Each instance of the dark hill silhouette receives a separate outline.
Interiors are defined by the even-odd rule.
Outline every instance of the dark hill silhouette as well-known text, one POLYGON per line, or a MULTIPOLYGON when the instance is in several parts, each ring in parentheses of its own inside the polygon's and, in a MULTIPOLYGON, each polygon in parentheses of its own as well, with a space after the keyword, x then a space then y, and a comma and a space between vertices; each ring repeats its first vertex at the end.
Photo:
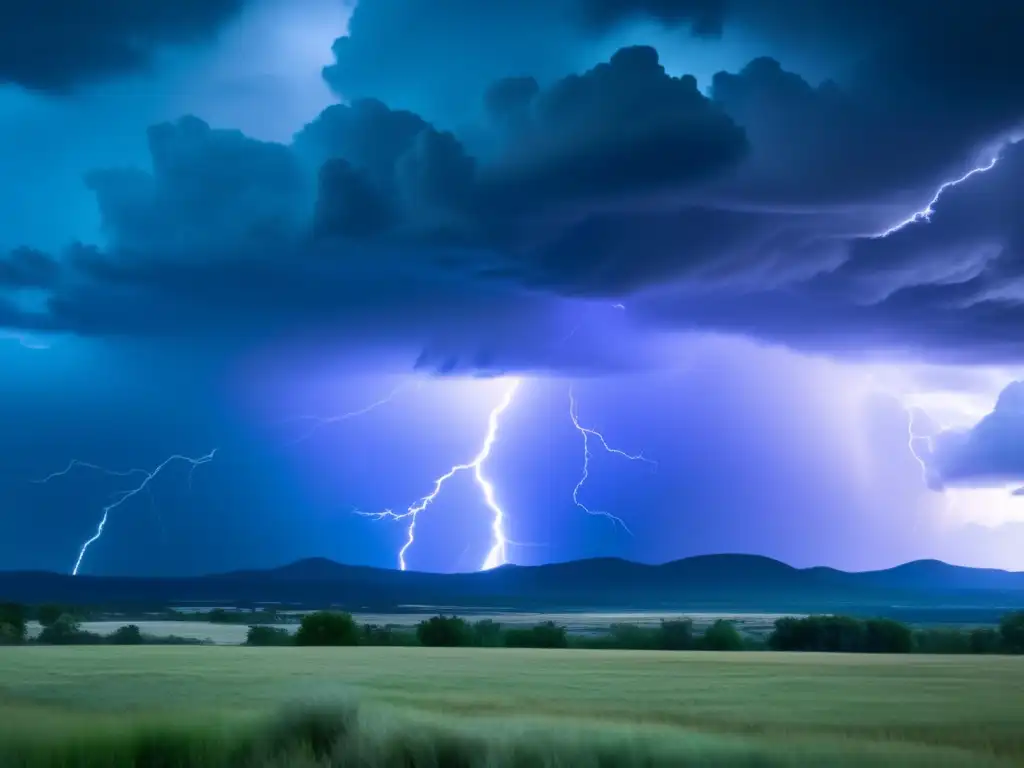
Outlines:
POLYGON ((772 611, 836 611, 877 606, 1018 606, 1024 602, 1024 573, 957 567, 937 561, 916 561, 885 570, 851 573, 823 567, 799 569, 766 557, 737 554, 696 556, 655 566, 613 558, 598 558, 534 566, 505 566, 486 572, 447 574, 408 572, 342 564, 323 558, 312 558, 265 570, 250 570, 187 578, 75 577, 45 572, 0 572, 0 600, 101 605, 141 605, 197 603, 279 602, 314 607, 337 605, 356 610, 394 610, 406 606, 485 606, 525 609, 679 609, 772 611))

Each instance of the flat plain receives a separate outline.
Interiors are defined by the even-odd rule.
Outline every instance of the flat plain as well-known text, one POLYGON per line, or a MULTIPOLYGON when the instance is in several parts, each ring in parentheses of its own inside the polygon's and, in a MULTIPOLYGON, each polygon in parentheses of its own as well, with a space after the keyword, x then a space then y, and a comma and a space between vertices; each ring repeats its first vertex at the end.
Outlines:
POLYGON ((673 743, 753 750, 766 761, 713 763, 727 765, 1024 765, 1024 659, 1011 657, 971 657, 557 650, 404 648, 394 647, 316 648, 34 646, 0 649, 0 739, 87 732, 132 718, 133 722, 235 722, 268 716, 293 703, 356 701, 364 708, 432 719, 443 726, 482 731, 537 727, 552 733, 591 733, 600 740, 614 737, 673 743))

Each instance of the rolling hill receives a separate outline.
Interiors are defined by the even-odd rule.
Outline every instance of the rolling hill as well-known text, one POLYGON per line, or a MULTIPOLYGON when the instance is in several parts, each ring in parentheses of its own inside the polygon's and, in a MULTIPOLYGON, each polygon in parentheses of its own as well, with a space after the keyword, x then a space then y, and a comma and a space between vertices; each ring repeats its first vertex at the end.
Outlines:
POLYGON ((0 572, 0 600, 100 605, 284 603, 307 607, 341 606, 353 610, 396 611, 411 606, 496 607, 523 610, 594 609, 793 611, 862 611, 885 606, 962 608, 1024 605, 1024 573, 953 566, 937 561, 915 561, 891 569, 867 572, 847 572, 821 567, 799 569, 766 557, 731 554, 692 557, 659 565, 647 565, 614 558, 599 558, 536 566, 505 566, 483 573, 435 574, 346 565, 320 558, 302 560, 281 567, 184 578, 152 578, 76 576, 42 572, 0 572))

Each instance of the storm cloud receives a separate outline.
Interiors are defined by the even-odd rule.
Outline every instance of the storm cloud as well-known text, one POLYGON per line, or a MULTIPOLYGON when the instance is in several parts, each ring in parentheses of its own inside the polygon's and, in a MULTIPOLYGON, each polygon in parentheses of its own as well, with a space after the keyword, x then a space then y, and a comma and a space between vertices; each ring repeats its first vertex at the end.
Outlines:
POLYGON ((247 0, 105 0, 99 3, 84 3, 77 0, 39 0, 32 2, 5 0, 1 5, 3 22, 0 26, 0 84, 11 83, 33 90, 64 95, 82 85, 147 68, 159 51, 170 46, 188 45, 206 40, 241 12, 247 0))
MULTIPOLYGON (((106 243, 73 245, 64 255, 18 250, 1 264, 6 324, 23 330, 108 335, 239 337, 284 334, 339 336, 364 345, 408 345, 440 359, 488 360, 488 369, 557 365, 551 341, 576 330, 578 313, 624 301, 630 308, 614 320, 624 337, 655 329, 733 333, 818 352, 977 362, 1020 361, 1020 243, 1022 150, 1012 142, 1024 116, 1024 64, 1015 35, 1024 31, 1024 14, 1015 2, 937 3, 920 15, 918 2, 837 3, 834 14, 807 2, 601 2, 440 4, 424 17, 416 48, 401 48, 408 31, 381 29, 407 2, 364 0, 323 76, 348 101, 326 108, 287 145, 262 142, 189 116, 149 130, 150 168, 99 169, 85 177, 101 211, 106 243), (836 77, 815 84, 772 57, 755 56, 742 69, 717 74, 703 92, 694 76, 669 74, 652 46, 626 46, 601 62, 577 66, 584 47, 542 45, 556 30, 572 30, 573 40, 597 39, 639 18, 689 36, 728 36, 734 27, 753 29, 769 51, 778 40, 833 39, 851 56, 821 56, 836 77), (398 74, 425 94, 457 86, 466 108, 439 102, 422 114, 388 104, 398 74), (539 45, 508 54, 490 48, 516 27, 533 29, 539 45), (995 164, 941 194, 931 209, 896 232, 893 226, 925 208, 946 180, 995 164), (428 55, 441 25, 458 50, 437 59, 428 55), (473 60, 474 88, 462 76, 473 60)), ((209 31, 233 11, 211 7, 187 29, 209 31)), ((178 26, 153 42, 179 40, 186 26, 178 26)))

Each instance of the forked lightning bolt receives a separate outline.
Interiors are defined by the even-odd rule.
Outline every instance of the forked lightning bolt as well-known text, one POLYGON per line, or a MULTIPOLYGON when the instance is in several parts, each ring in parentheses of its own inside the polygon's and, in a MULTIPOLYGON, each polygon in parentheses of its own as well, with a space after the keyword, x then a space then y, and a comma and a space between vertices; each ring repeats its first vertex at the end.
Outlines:
POLYGON ((884 238, 897 232, 912 224, 920 222, 929 222, 935 212, 934 207, 945 192, 949 189, 957 186, 974 176, 992 170, 999 161, 999 152, 992 155, 988 162, 973 168, 957 178, 947 181, 940 185, 929 202, 925 207, 873 237, 876 239, 884 238))
POLYGON ((599 510, 592 510, 579 500, 579 493, 589 477, 589 464, 592 454, 590 448, 590 438, 598 440, 605 451, 622 457, 632 461, 641 461, 657 467, 657 463, 639 454, 630 454, 610 446, 603 435, 598 431, 581 425, 578 418, 578 408, 571 389, 569 393, 569 414, 574 426, 583 438, 583 465, 582 474, 572 493, 573 502, 578 508, 591 515, 605 517, 621 526, 625 530, 631 534, 630 530, 622 519, 608 512, 599 510))
POLYGON ((76 468, 92 469, 111 476, 122 477, 142 475, 142 479, 136 487, 116 493, 115 501, 103 508, 101 519, 94 534, 82 546, 72 570, 72 575, 77 575, 88 548, 101 538, 110 513, 124 503, 144 490, 148 490, 149 485, 165 467, 175 462, 184 462, 190 464, 189 484, 191 488, 192 475, 196 467, 211 462, 218 450, 214 449, 208 453, 197 458, 193 458, 177 454, 170 456, 152 470, 133 469, 121 471, 108 469, 101 466, 73 459, 64 470, 53 473, 42 479, 33 482, 43 484, 68 474, 76 468))
POLYGON ((403 513, 396 513, 390 510, 372 513, 356 511, 359 515, 376 519, 408 520, 407 538, 398 555, 399 568, 404 572, 407 566, 405 558, 406 554, 415 541, 415 531, 418 515, 428 507, 440 494, 446 482, 460 472, 472 470, 485 502, 492 513, 492 545, 480 569, 488 570, 507 563, 507 547, 509 542, 504 529, 505 514, 496 499, 494 485, 483 475, 483 466, 490 455, 498 434, 500 417, 510 407, 521 382, 517 379, 510 379, 502 399, 489 415, 487 430, 480 449, 470 462, 453 466, 450 470, 435 480, 432 492, 411 506, 403 513))

